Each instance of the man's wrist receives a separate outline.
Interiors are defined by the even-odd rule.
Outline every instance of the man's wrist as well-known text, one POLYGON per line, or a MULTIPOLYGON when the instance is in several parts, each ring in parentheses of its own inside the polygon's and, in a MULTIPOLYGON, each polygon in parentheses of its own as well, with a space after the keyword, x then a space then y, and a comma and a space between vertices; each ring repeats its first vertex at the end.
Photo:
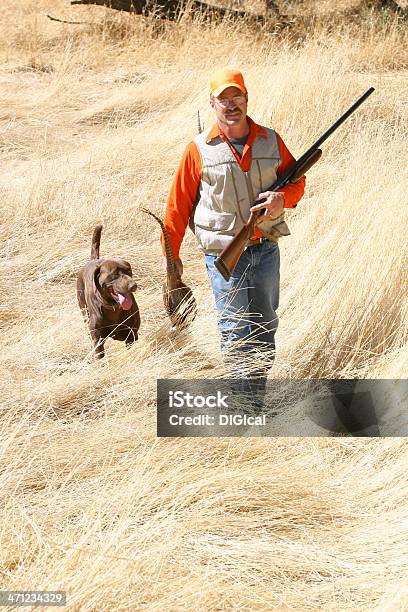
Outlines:
POLYGON ((282 196, 282 206, 285 207, 285 195, 284 191, 278 190, 275 192, 278 193, 282 196))

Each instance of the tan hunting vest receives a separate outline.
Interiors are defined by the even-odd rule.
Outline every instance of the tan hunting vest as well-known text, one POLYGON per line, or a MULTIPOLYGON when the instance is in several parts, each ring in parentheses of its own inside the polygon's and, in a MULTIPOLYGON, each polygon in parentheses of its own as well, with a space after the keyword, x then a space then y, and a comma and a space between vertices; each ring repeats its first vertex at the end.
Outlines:
MULTIPOLYGON (((193 138, 202 159, 202 172, 197 204, 194 215, 195 234, 199 244, 199 248, 207 254, 219 254, 248 220, 250 213, 249 209, 254 205, 256 197, 271 186, 277 177, 276 171, 281 161, 276 133, 272 129, 264 128, 267 132, 267 137, 257 136, 252 146, 251 165, 248 173, 242 170, 228 144, 218 136, 206 143, 210 129, 193 138)), ((262 223, 262 229, 268 230, 262 223)))

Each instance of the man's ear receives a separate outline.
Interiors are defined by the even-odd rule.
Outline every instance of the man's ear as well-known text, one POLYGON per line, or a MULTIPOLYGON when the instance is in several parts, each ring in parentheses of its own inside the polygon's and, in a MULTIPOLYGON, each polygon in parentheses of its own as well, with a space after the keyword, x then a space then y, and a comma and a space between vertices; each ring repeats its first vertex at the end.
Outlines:
POLYGON ((214 110, 215 104, 214 97, 211 93, 210 95, 210 105, 214 110))

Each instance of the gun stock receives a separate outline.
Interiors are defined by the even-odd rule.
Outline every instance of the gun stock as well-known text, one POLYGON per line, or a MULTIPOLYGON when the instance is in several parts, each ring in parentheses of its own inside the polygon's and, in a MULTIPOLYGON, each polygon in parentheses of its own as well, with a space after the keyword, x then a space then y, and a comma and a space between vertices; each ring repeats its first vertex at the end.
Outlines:
POLYGON ((214 264, 217 269, 222 275, 225 280, 228 282, 248 241, 253 234, 256 219, 259 217, 261 211, 252 212, 246 225, 242 227, 242 228, 227 247, 225 247, 219 257, 215 260, 214 264))
MULTIPOLYGON (((258 211, 252 212, 247 223, 224 249, 214 263, 215 266, 222 276, 228 282, 232 274, 242 253, 246 246, 248 241, 253 234, 257 218, 261 215, 262 211, 258 211)), ((322 154, 321 149, 316 149, 296 168, 291 176, 290 182, 295 182, 309 170, 313 164, 319 160, 322 154)), ((277 188, 275 182, 270 189, 272 191, 277 188)))

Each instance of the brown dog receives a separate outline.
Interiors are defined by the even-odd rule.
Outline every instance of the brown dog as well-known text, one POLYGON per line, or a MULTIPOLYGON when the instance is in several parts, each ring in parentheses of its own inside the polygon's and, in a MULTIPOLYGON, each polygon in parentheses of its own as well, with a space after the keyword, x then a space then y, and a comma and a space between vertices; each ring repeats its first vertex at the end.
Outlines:
POLYGON ((133 295, 137 285, 133 278, 130 264, 122 258, 99 258, 99 251, 102 226, 98 225, 94 230, 92 239, 91 260, 81 269, 77 281, 77 297, 80 308, 89 326, 96 357, 101 359, 104 355, 104 341, 108 336, 117 340, 125 341, 128 346, 138 339, 138 332, 140 325, 140 317, 139 310, 133 295))

